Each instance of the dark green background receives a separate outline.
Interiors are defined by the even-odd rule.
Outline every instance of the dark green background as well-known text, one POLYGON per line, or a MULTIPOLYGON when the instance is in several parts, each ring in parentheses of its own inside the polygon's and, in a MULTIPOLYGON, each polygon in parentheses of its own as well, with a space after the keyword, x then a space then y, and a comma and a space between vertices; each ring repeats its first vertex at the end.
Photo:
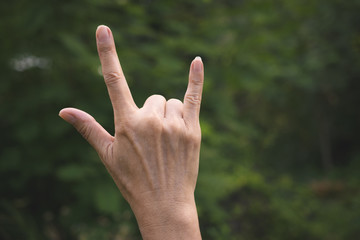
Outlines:
POLYGON ((360 131, 360 1, 328 0, 205 0, 199 1, 131 0, 32 0, 13 0, 0 3, 0 189, 0 239, 58 240, 63 239, 140 239, 134 216, 94 151, 73 128, 57 116, 61 108, 71 106, 82 109, 95 117, 109 132, 113 132, 113 116, 105 85, 100 74, 95 42, 95 29, 100 24, 107 24, 113 31, 119 56, 136 103, 141 106, 146 98, 153 94, 163 94, 167 99, 175 97, 182 99, 186 88, 189 65, 194 56, 201 55, 205 65, 205 81, 201 117, 203 139, 196 197, 203 239, 324 239, 331 240, 356 239, 360 234, 360 131))

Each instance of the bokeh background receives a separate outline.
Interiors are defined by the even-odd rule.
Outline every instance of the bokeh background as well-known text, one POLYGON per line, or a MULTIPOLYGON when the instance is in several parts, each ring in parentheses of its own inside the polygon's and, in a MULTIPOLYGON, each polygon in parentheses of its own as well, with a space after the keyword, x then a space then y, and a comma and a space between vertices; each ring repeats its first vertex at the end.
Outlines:
POLYGON ((100 72, 95 42, 95 28, 101 24, 107 24, 113 30, 120 59, 136 103, 141 106, 146 98, 153 94, 162 94, 168 99, 174 97, 182 99, 187 85, 188 70, 191 60, 199 54, 203 59, 206 72, 201 117, 203 139, 200 168, 196 197, 203 239, 325 239, 329 240, 356 239, 360 236, 360 125, 360 0, 203 0, 197 1, 135 0, 61 0, 16 0, 0 2, 0 128, 0 239, 56 240, 69 239, 141 239, 133 214, 93 150, 72 127, 57 116, 60 108, 72 106, 92 114, 110 133, 114 131, 112 109, 100 72))

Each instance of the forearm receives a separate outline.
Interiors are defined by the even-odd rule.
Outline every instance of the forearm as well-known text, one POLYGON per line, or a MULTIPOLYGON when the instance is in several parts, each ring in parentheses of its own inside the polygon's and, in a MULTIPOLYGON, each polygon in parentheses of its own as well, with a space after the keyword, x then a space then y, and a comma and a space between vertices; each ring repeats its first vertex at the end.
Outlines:
POLYGON ((157 202, 154 204, 136 205, 132 207, 136 217, 142 236, 144 240, 158 240, 165 239, 169 240, 182 239, 190 239, 194 240, 201 239, 201 237, 195 201, 193 200, 190 202, 157 202))

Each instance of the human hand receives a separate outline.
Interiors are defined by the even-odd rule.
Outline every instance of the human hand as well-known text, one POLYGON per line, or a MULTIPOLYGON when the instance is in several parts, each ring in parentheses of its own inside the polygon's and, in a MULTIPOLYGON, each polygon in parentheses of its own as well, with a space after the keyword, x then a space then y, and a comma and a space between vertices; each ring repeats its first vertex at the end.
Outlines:
POLYGON ((159 95, 154 95, 148 98, 142 108, 138 108, 133 100, 118 59, 112 34, 109 28, 105 26, 99 26, 96 33, 98 51, 102 67, 102 71, 112 104, 114 113, 115 135, 111 136, 107 131, 88 114, 80 110, 72 108, 66 108, 60 111, 59 116, 74 126, 80 133, 95 149, 124 197, 129 203, 134 212, 144 239, 196 239, 201 238, 198 224, 194 195, 198 172, 201 133, 199 121, 199 115, 204 73, 201 58, 197 57, 193 61, 190 68, 188 87, 183 102, 176 99, 167 100, 159 95))

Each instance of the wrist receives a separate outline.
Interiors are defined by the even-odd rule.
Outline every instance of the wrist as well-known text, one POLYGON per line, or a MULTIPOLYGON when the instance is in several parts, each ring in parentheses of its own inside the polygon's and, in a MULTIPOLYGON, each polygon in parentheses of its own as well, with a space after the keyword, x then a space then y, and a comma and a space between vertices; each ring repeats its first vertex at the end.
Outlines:
POLYGON ((190 200, 185 201, 173 201, 161 200, 154 202, 141 203, 142 205, 133 204, 131 205, 137 220, 143 239, 201 239, 197 212, 194 197, 190 200))

